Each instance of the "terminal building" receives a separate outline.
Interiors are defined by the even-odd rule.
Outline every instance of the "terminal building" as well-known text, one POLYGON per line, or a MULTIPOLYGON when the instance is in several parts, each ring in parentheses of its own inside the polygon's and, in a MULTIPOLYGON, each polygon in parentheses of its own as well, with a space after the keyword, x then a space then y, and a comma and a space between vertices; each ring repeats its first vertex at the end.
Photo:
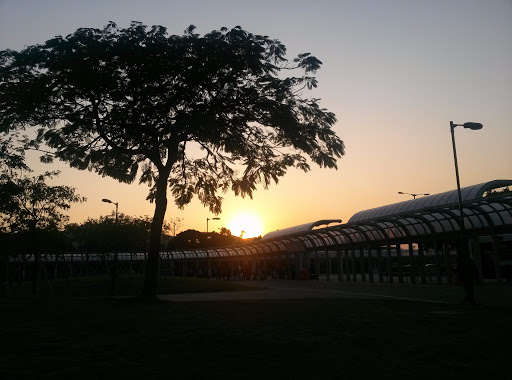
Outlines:
POLYGON ((162 254, 162 269, 177 275, 199 273, 221 278, 251 279, 266 278, 297 279, 320 279, 346 281, 435 283, 452 283, 457 275, 456 261, 458 247, 466 246, 474 264, 475 278, 512 281, 512 193, 507 188, 512 185, 512 180, 494 180, 461 189, 462 218, 459 210, 458 191, 453 190, 358 212, 345 223, 340 220, 321 220, 268 233, 260 240, 252 244, 221 248, 167 252, 162 254))

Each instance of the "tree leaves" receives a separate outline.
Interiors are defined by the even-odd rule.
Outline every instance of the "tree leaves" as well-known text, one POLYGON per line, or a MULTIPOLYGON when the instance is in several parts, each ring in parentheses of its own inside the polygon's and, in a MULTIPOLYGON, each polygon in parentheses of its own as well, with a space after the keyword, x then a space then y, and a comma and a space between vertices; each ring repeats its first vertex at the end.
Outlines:
POLYGON ((30 171, 30 169, 25 162, 25 150, 23 147, 23 138, 20 138, 19 133, 12 133, 9 135, 0 132, 0 172, 8 172, 14 170, 21 170, 30 171))
POLYGON ((25 231, 39 229, 57 229, 62 227, 64 222, 68 220, 68 216, 60 211, 70 209, 70 203, 82 202, 87 199, 75 194, 75 189, 68 186, 51 186, 46 184, 46 180, 51 179, 59 174, 58 172, 47 172, 43 174, 31 177, 12 173, 3 172, 0 177, 0 194, 2 198, 2 205, 0 209, 0 228, 9 232, 25 231))

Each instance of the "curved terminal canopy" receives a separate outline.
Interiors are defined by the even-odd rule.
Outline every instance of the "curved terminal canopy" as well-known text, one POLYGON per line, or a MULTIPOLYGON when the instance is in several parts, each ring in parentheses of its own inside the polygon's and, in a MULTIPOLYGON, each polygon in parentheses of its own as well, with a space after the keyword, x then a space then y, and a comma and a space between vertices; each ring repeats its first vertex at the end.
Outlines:
MULTIPOLYGON (((223 258, 240 258, 258 255, 268 255, 303 252, 310 250, 354 250, 363 248, 405 244, 413 242, 452 241, 458 237, 461 230, 461 220, 458 202, 457 189, 451 191, 360 212, 354 215, 347 224, 342 224, 340 219, 321 220, 268 233, 261 240, 237 246, 190 250, 171 251, 163 254, 174 259, 223 258)), ((495 190, 512 186, 512 180, 497 180, 461 189, 465 231, 470 235, 485 237, 495 234, 502 236, 512 236, 512 192, 486 193, 495 190)))
MULTIPOLYGON (((432 195, 410 200, 398 203, 361 211, 353 215, 349 220, 347 224, 360 222, 384 218, 401 214, 415 212, 431 208, 449 205, 458 202, 458 192, 457 189, 446 192, 432 195)), ((496 180, 480 184, 461 188, 461 198, 462 202, 478 199, 483 197, 485 193, 491 190, 508 186, 512 186, 512 180, 496 180)))
POLYGON ((322 220, 310 223, 300 225, 279 230, 270 232, 264 235, 261 239, 269 239, 302 233, 310 231, 315 227, 322 226, 327 226, 330 224, 335 223, 339 224, 343 221, 340 219, 330 219, 328 220, 322 220))

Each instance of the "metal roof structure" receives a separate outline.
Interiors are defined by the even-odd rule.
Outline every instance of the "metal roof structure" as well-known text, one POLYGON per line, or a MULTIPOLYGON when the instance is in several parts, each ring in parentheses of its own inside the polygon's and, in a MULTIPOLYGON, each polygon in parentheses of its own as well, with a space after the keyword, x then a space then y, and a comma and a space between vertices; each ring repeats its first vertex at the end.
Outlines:
MULTIPOLYGON (((269 242, 275 243, 279 242, 287 247, 299 245, 308 250, 354 246, 363 246, 385 244, 389 242, 400 243, 457 237, 461 229, 460 222, 460 215, 457 203, 450 203, 443 206, 435 206, 423 209, 392 215, 378 219, 371 219, 312 230, 298 234, 273 238, 269 242)), ((512 192, 508 192, 486 197, 467 198, 463 203, 464 224, 467 234, 512 233, 512 192)), ((252 245, 259 251, 258 243, 252 245)), ((511 180, 504 183, 512 183, 511 180)), ((477 187, 471 187, 474 191, 477 187)))
POLYGON ((279 230, 270 232, 264 235, 262 239, 269 239, 302 233, 310 231, 315 227, 323 225, 328 225, 334 223, 340 223, 343 221, 340 219, 330 219, 326 220, 322 220, 310 223, 300 225, 279 230))
MULTIPOLYGON (((214 258, 231 257, 236 258, 297 252, 308 250, 318 250, 376 246, 457 238, 461 230, 461 220, 459 211, 457 189, 442 193, 363 211, 356 213, 346 224, 328 225, 332 223, 341 223, 340 219, 322 220, 267 233, 261 240, 252 243, 229 247, 189 251, 182 251, 169 253, 175 258, 196 258, 207 257, 214 258)), ((491 234, 512 234, 512 191, 483 197, 485 193, 491 190, 512 185, 512 180, 495 180, 461 189, 463 214, 466 233, 473 236, 487 236, 491 234)))
MULTIPOLYGON (((375 220, 405 213, 409 213, 435 207, 440 207, 452 204, 458 202, 458 194, 457 190, 452 190, 447 192, 432 195, 384 206, 361 211, 355 214, 349 219, 348 224, 370 220, 375 220)), ((491 190, 512 185, 512 180, 495 180, 475 185, 461 188, 461 198, 463 202, 482 198, 485 193, 491 190)))
MULTIPOLYGON (((265 242, 283 245, 287 247, 293 246, 308 249, 319 249, 328 247, 378 244, 391 241, 402 242, 453 236, 457 236, 461 229, 457 190, 450 191, 364 211, 357 213, 345 224, 316 229, 312 228, 332 221, 320 221, 276 231, 265 235, 265 242)), ((512 229, 512 192, 483 197, 485 193, 491 190, 512 185, 512 180, 496 180, 463 188, 461 192, 465 228, 468 233, 486 233, 502 231, 509 233, 512 229)), ((258 246, 264 243, 260 242, 252 245, 258 253, 263 253, 258 246)))

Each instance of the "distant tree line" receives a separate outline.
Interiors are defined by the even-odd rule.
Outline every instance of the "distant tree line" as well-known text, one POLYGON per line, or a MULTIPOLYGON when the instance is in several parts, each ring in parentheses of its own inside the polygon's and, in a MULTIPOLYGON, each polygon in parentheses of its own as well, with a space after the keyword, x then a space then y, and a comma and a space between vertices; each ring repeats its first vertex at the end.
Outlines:
MULTIPOLYGON (((147 251, 149 242, 151 227, 151 220, 149 216, 135 217, 120 213, 116 222, 114 213, 108 216, 102 216, 96 219, 89 218, 84 223, 73 223, 64 225, 59 228, 53 225, 37 228, 33 231, 27 230, 5 231, 0 232, 0 243, 6 253, 13 253, 76 252, 147 251)), ((262 238, 243 239, 232 235, 229 229, 223 227, 220 232, 202 232, 191 229, 179 233, 175 236, 171 236, 172 224, 165 221, 162 235, 161 250, 198 249, 246 244, 262 238)))
POLYGON ((180 233, 168 241, 167 245, 167 249, 173 250, 174 249, 194 249, 211 248, 245 244, 261 239, 261 236, 256 238, 246 239, 232 235, 230 230, 222 226, 220 233, 214 232, 200 232, 196 230, 190 229, 180 233))

